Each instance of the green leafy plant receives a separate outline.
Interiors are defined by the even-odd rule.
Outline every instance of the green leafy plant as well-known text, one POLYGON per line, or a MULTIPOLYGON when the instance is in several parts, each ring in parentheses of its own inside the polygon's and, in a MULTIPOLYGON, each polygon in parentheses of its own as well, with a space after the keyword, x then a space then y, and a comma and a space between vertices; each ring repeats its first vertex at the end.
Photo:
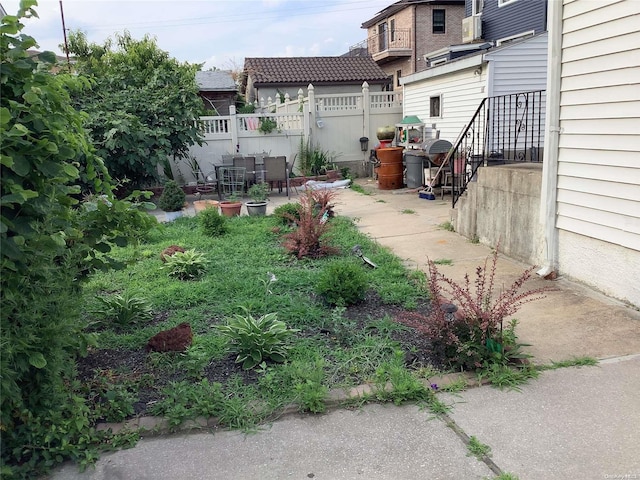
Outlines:
POLYGON ((296 224, 296 220, 299 220, 300 216, 300 203, 286 203, 276 207, 273 212, 273 216, 278 219, 281 224, 289 226, 296 224))
POLYGON ((89 43, 85 34, 79 31, 71 31, 68 36, 69 53, 74 57, 74 71, 87 80, 83 87, 73 90, 73 100, 78 110, 86 114, 85 125, 113 178, 131 180, 127 187, 140 188, 157 183, 158 167, 168 158, 172 158, 174 163, 188 156, 190 146, 200 142, 202 137, 197 123, 203 107, 195 77, 198 65, 178 62, 159 48, 155 40, 149 36, 136 40, 127 32, 117 35, 101 44, 89 43))
POLYGON ((205 273, 208 262, 206 258, 203 254, 192 249, 181 252, 176 252, 172 255, 166 258, 166 262, 162 267, 170 276, 175 277, 181 280, 189 280, 196 279, 205 273))
POLYGON ((258 130, 264 134, 268 134, 275 130, 278 130, 278 123, 274 118, 270 117, 260 117, 258 130))
POLYGON ((208 236, 215 237, 221 236, 228 232, 228 217, 221 215, 216 208, 206 208, 198 214, 198 221, 203 232, 208 236))
POLYGON ((346 306, 354 304, 360 301, 365 297, 369 284, 368 276, 360 262, 356 262, 350 259, 341 259, 333 262, 324 268, 318 280, 316 292, 325 299, 325 301, 331 305, 346 306))
POLYGON ((267 200, 269 195, 269 184, 265 182, 255 183, 248 189, 247 193, 250 198, 255 202, 263 202, 267 200))
POLYGON ((165 185, 162 193, 158 201, 158 207, 163 210, 169 212, 180 211, 184 207, 186 196, 181 187, 173 180, 169 180, 165 185))
POLYGON ((453 222, 447 221, 440 224, 439 227, 440 228, 444 230, 452 232, 456 230, 455 229, 452 223, 453 222))
POLYGON ((284 322, 277 320, 277 313, 271 313, 255 318, 245 310, 245 315, 236 314, 226 325, 218 326, 218 331, 230 340, 230 350, 237 354, 236 363, 242 363, 243 369, 250 369, 258 365, 264 360, 270 360, 276 362, 284 362, 289 346, 286 342, 299 330, 287 328, 284 322))
POLYGON ((116 294, 105 297, 97 297, 103 307, 95 311, 107 321, 115 323, 121 326, 128 326, 147 321, 153 317, 153 311, 146 299, 135 295, 127 291, 122 294, 116 294))
POLYGON ((475 436, 470 436, 467 446, 468 452, 468 456, 473 456, 480 460, 484 457, 491 457, 491 447, 487 445, 480 442, 475 436))

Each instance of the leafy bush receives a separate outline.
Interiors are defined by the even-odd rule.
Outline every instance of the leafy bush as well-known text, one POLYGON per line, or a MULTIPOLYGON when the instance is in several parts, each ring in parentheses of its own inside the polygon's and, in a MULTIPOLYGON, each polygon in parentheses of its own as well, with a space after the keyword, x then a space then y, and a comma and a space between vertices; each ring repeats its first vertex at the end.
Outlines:
POLYGON ((122 294, 117 294, 106 297, 98 297, 98 299, 103 306, 95 312, 102 316, 105 320, 113 322, 123 327, 148 320, 153 317, 153 312, 151 307, 145 299, 134 295, 129 292, 122 294))
POLYGON ((315 291, 324 298, 330 305, 346 306, 354 304, 364 299, 369 283, 368 277, 361 263, 356 263, 352 260, 342 259, 333 262, 324 268, 321 274, 315 291))
POLYGON ((162 267, 163 269, 168 271, 168 274, 181 280, 188 280, 195 279, 203 275, 206 270, 208 262, 206 258, 203 254, 191 249, 184 252, 175 252, 173 255, 166 258, 166 262, 162 267))
POLYGON ((289 347, 286 342, 298 330, 287 328, 284 322, 277 320, 277 313, 268 313, 256 319, 245 310, 245 315, 236 314, 226 325, 218 326, 218 330, 230 341, 230 350, 237 354, 236 363, 242 363, 243 369, 251 369, 265 360, 270 360, 276 362, 284 362, 289 347))
POLYGON ((109 254, 113 247, 139 241, 158 222, 142 210, 148 206, 135 195, 123 201, 113 198, 110 176, 101 159, 97 157, 83 124, 83 115, 72 107, 69 94, 87 84, 86 78, 60 72, 54 76, 49 69, 57 61, 53 52, 43 52, 34 58, 27 50, 37 47, 36 40, 22 33, 22 19, 36 16, 33 0, 24 0, 17 15, 3 16, 0 37, 1 80, 0 119, 2 134, 0 153, 2 165, 0 231, 0 334, 2 353, 0 357, 0 428, 2 432, 0 472, 3 478, 36 478, 54 465, 70 458, 85 466, 96 457, 96 446, 104 436, 91 428, 94 421, 84 400, 73 391, 75 358, 86 354, 95 337, 82 331, 87 324, 81 315, 81 284, 91 273, 123 265, 109 254))
POLYGON ((74 70, 91 81, 85 83, 84 88, 73 91, 73 99, 78 110, 86 113, 85 124, 100 155, 104 159, 111 176, 120 180, 128 179, 131 186, 138 188, 157 183, 158 165, 163 166, 167 158, 180 159, 188 155, 189 146, 200 142, 201 136, 198 127, 198 118, 203 109, 195 76, 198 66, 179 62, 160 49, 153 38, 146 36, 139 40, 132 38, 128 32, 116 34, 114 39, 107 39, 102 45, 88 42, 85 34, 79 31, 69 33, 68 42, 69 49, 75 60, 74 70))
POLYGON ((330 225, 325 214, 327 214, 326 208, 316 208, 316 204, 312 191, 307 191, 305 195, 301 197, 299 211, 298 210, 299 217, 289 216, 290 220, 296 223, 297 227, 294 231, 284 235, 283 242, 283 246, 290 252, 296 255, 299 259, 304 257, 317 258, 328 255, 333 253, 337 253, 337 249, 327 245, 326 238, 326 234, 330 229, 330 225))
POLYGON ((198 220, 203 231, 207 235, 214 237, 224 235, 228 230, 227 217, 219 214, 217 208, 206 208, 198 214, 198 220))
POLYGON ((281 224, 286 225, 295 225, 296 221, 300 218, 300 203, 286 203, 276 207, 273 212, 273 216, 279 220, 281 224))
POLYGON ((265 182, 255 183, 248 189, 247 194, 251 198, 253 202, 262 202, 266 201, 269 195, 269 184, 265 182))
POLYGON ((165 185, 162 193, 158 201, 158 206, 161 210, 169 212, 180 211, 184 206, 186 196, 183 190, 177 184, 174 180, 168 180, 165 185))

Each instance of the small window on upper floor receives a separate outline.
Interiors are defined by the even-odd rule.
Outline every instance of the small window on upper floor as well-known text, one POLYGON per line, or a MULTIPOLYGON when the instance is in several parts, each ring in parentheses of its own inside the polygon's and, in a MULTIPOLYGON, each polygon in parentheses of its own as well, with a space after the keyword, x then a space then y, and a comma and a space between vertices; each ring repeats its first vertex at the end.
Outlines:
POLYGON ((435 9, 432 11, 433 31, 434 34, 441 34, 445 33, 445 9, 435 9))
POLYGON ((396 86, 400 87, 401 85, 400 81, 402 72, 402 70, 397 70, 396 73, 396 86))
POLYGON ((515 2, 519 0, 498 0, 498 7, 502 7, 504 6, 515 2))
POLYGON ((389 22, 390 36, 390 41, 393 42, 396 40, 395 29, 395 19, 391 19, 389 22))
POLYGON ((472 0, 472 15, 479 15, 482 13, 483 9, 484 0, 472 0))
POLYGON ((430 96, 430 104, 429 102, 430 108, 430 117, 441 117, 441 95, 436 95, 438 96, 430 96))

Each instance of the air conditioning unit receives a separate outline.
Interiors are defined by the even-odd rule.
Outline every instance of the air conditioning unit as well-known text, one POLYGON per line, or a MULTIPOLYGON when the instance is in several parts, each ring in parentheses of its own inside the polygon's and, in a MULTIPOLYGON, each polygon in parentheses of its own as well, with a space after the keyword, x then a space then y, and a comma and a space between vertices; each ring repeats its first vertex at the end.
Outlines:
POLYGON ((462 43, 468 43, 481 38, 482 34, 482 21, 480 15, 477 15, 464 18, 462 22, 462 43))

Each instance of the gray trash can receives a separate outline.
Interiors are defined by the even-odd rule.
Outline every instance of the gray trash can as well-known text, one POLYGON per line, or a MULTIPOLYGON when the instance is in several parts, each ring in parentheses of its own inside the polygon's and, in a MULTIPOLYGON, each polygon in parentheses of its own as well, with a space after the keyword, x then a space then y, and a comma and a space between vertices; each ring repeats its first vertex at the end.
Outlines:
POLYGON ((406 186, 409 188, 419 188, 424 185, 423 174, 424 171, 423 166, 423 162, 425 155, 420 151, 415 151, 407 150, 405 153, 406 179, 406 186))

